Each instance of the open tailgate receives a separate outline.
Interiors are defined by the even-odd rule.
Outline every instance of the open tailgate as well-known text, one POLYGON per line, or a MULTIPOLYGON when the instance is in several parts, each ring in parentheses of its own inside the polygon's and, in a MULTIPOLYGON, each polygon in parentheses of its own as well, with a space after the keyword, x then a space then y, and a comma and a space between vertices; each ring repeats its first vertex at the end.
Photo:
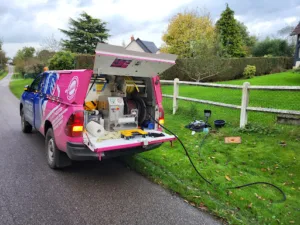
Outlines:
POLYGON ((137 136, 131 139, 127 140, 123 138, 122 138, 103 140, 98 141, 98 138, 91 135, 86 132, 85 132, 83 136, 84 138, 84 143, 88 146, 91 151, 100 153, 103 152, 124 149, 128 149, 138 147, 145 147, 153 145, 170 141, 171 142, 177 139, 174 135, 170 135, 159 131, 149 130, 144 130, 152 134, 154 135, 145 137, 137 136))
POLYGON ((154 77, 160 74, 166 70, 174 65, 177 55, 169 54, 157 54, 141 52, 134 51, 128 50, 120 46, 109 45, 109 44, 98 43, 95 54, 96 53, 94 65, 94 73, 97 74, 115 75, 124 76, 154 77))

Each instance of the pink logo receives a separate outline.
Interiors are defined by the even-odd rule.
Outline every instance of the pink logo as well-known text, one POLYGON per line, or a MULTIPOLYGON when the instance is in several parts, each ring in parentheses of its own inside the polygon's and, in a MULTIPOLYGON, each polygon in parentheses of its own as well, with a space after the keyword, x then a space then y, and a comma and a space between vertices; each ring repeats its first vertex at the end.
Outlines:
POLYGON ((75 97, 77 90, 79 82, 79 80, 77 76, 74 76, 69 84, 69 85, 65 92, 67 94, 67 98, 68 100, 72 100, 75 97))

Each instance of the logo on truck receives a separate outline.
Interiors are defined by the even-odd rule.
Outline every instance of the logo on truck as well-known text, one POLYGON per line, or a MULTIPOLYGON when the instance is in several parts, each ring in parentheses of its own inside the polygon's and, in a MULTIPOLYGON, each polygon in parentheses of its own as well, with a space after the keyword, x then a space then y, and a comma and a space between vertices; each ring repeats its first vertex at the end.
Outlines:
POLYGON ((67 98, 69 101, 73 99, 75 97, 77 90, 79 82, 79 80, 77 76, 74 76, 70 82, 68 87, 65 92, 67 94, 67 98))

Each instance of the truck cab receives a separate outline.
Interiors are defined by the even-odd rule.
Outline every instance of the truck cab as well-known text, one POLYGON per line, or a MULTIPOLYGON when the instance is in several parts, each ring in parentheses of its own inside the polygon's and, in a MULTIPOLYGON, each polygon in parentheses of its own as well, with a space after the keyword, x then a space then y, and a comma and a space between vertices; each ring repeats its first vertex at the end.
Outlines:
POLYGON ((169 54, 158 54, 144 53, 126 50, 122 47, 99 43, 97 46, 93 70, 73 70, 47 71, 37 76, 30 86, 26 86, 20 102, 20 110, 22 129, 23 133, 28 133, 35 129, 45 136, 45 147, 49 166, 54 169, 70 165, 73 160, 98 160, 152 150, 159 147, 164 142, 174 141, 177 137, 164 133, 160 125, 164 123, 164 111, 162 105, 162 97, 159 74, 175 64, 176 56, 169 54))

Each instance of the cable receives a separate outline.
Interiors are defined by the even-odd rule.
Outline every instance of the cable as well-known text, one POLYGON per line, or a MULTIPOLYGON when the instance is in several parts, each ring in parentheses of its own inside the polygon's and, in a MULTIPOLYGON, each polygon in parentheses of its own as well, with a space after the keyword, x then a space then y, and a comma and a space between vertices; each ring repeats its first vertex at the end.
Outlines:
POLYGON ((190 162, 194 169, 201 178, 207 183, 211 185, 213 184, 203 176, 198 170, 194 164, 186 148, 180 138, 170 130, 162 125, 149 113, 148 113, 151 118, 160 126, 175 136, 182 146, 190 162))
POLYGON ((97 77, 95 77, 93 82, 87 94, 88 95, 95 83, 97 79, 97 77))
POLYGON ((248 183, 243 185, 232 187, 228 187, 225 189, 238 189, 251 186, 261 184, 263 184, 271 186, 278 190, 282 195, 283 196, 282 200, 277 202, 277 203, 282 202, 284 202, 286 200, 286 196, 282 189, 275 185, 271 183, 265 182, 254 182, 252 183, 248 183))
MULTIPOLYGON (((147 112, 154 121, 160 126, 175 136, 180 143, 184 150, 191 164, 195 171, 204 181, 210 185, 213 185, 212 182, 205 178, 198 170, 194 164, 186 148, 183 143, 178 136, 164 126, 159 123, 151 114, 147 112)), ((277 203, 286 201, 286 196, 282 189, 275 185, 267 182, 252 182, 254 183, 249 183, 238 186, 230 187, 225 188, 225 190, 234 189, 239 189, 255 185, 262 184, 268 185, 276 189, 280 192, 283 197, 282 200, 277 202, 277 203)), ((199 154, 201 148, 204 143, 204 141, 208 135, 207 133, 203 139, 200 145, 199 154)))
POLYGON ((204 143, 209 134, 208 132, 203 138, 199 146, 199 150, 198 153, 200 157, 200 151, 203 144, 204 146, 204 143))

